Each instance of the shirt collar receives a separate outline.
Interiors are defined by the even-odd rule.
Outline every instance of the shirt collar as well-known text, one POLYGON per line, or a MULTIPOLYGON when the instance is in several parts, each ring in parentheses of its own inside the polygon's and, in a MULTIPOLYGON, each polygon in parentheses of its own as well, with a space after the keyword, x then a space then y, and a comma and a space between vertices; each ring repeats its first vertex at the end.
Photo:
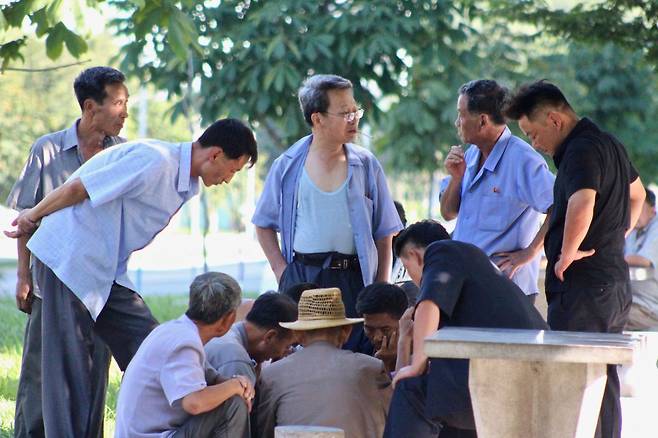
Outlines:
POLYGON ((191 165, 192 145, 191 141, 186 143, 181 143, 180 150, 179 169, 177 190, 180 192, 191 192, 192 195, 198 193, 198 178, 191 178, 191 165))
MULTIPOLYGON (((492 149, 483 166, 483 168, 491 172, 495 171, 496 168, 505 151, 510 138, 511 138, 511 132, 507 126, 506 126, 492 149)), ((473 155, 467 167, 477 166, 481 153, 478 148, 478 153, 473 155)))
MULTIPOLYGON (((300 139, 284 152, 284 155, 294 159, 301 155, 306 156, 314 135, 311 134, 300 139)), ((345 145, 347 159, 350 166, 354 165, 359 166, 363 165, 357 154, 355 145, 351 143, 346 143, 345 145)))
POLYGON ((594 123, 586 117, 582 117, 563 141, 558 147, 553 157, 554 165, 559 168, 562 159, 567 149, 570 142, 584 131, 593 127, 595 127, 594 123))
POLYGON ((79 143, 77 135, 77 126, 81 119, 77 119, 65 132, 64 140, 62 150, 67 150, 78 146, 79 143))

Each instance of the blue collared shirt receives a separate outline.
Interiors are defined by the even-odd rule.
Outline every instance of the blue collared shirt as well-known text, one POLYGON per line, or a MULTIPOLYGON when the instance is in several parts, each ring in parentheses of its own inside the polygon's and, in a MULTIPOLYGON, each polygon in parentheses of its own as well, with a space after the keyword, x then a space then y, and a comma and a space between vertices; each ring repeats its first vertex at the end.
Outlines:
MULTIPOLYGON (((490 256, 495 253, 519 250, 527 247, 533 240, 539 228, 540 214, 546 213, 553 203, 553 188, 555 177, 549 170, 544 158, 524 141, 511 134, 507 126, 479 171, 480 150, 473 144, 465 153, 466 169, 461 188, 461 202, 453 239, 474 244, 490 256)), ((534 294, 538 292, 538 277, 540 256, 537 256, 532 262, 519 269, 512 279, 526 294, 534 294)), ((447 186, 450 176, 442 181, 442 193, 447 186)))
POLYGON ((70 179, 79 177, 89 196, 86 200, 45 217, 28 244, 30 251, 53 271, 57 276, 84 304, 95 321, 106 304, 113 282, 135 290, 126 273, 129 257, 133 252, 146 246, 169 222, 171 218, 185 202, 198 192, 198 178, 191 178, 191 143, 174 144, 153 140, 139 140, 104 150, 93 157, 72 174, 70 179))
MULTIPOLYGON (((377 273, 378 259, 375 241, 398 232, 403 228, 388 189, 384 172, 374 155, 364 148, 349 143, 344 145, 348 162, 347 191, 349 210, 349 220, 352 224, 356 249, 361 268, 364 285, 372 284, 377 273)), ((293 259, 294 225, 297 212, 297 193, 300 179, 312 139, 312 134, 299 140, 275 160, 268 174, 252 220, 253 224, 259 227, 273 229, 281 234, 282 253, 287 263, 291 263, 293 259)))

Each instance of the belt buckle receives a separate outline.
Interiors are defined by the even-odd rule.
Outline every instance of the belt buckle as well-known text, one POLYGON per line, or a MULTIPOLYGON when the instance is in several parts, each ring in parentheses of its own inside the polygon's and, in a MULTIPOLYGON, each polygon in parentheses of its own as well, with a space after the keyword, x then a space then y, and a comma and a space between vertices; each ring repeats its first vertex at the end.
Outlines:
POLYGON ((336 261, 339 263, 331 263, 329 267, 333 270, 347 270, 349 267, 349 260, 345 258, 343 258, 336 261))

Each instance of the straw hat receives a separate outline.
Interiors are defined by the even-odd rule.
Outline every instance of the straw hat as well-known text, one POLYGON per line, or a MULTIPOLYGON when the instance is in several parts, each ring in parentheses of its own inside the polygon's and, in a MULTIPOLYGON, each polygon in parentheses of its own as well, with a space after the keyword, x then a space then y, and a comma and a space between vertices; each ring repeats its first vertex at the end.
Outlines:
POLYGON ((342 326, 362 322, 364 318, 346 318, 344 305, 341 298, 341 291, 337 288, 327 288, 323 289, 313 289, 304 291, 301 296, 298 306, 298 317, 297 321, 291 322, 279 322, 282 327, 293 330, 310 330, 342 326))

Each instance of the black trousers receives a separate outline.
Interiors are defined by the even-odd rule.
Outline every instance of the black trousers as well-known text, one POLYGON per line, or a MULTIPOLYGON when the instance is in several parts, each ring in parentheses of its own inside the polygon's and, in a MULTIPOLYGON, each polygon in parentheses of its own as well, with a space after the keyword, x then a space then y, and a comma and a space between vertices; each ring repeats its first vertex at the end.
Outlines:
POLYGON ((85 306, 63 282, 44 264, 36 259, 34 267, 42 297, 42 382, 43 416, 46 436, 68 438, 87 438, 95 435, 93 425, 97 422, 91 402, 101 395, 104 397, 105 387, 99 387, 92 377, 95 354, 94 335, 99 335, 109 347, 120 368, 125 370, 141 343, 157 324, 155 319, 141 297, 133 291, 115 283, 112 287, 108 300, 98 318, 94 321, 85 306))
POLYGON ((454 384, 463 385, 463 379, 459 378, 455 379, 445 374, 451 372, 451 368, 446 368, 444 375, 438 380, 431 382, 433 376, 426 374, 422 376, 400 380, 396 386, 390 406, 383 438, 477 438, 472 410, 468 399, 469 408, 453 410, 453 406, 464 406, 463 401, 452 403, 448 399, 437 403, 438 398, 449 399, 460 393, 468 393, 468 388, 457 388, 454 384), (440 388, 446 391, 432 396, 431 392, 440 388))
MULTIPOLYGON (((627 322, 631 303, 631 291, 629 282, 616 282, 604 285, 584 287, 567 283, 567 292, 548 293, 548 314, 547 321, 552 330, 615 333, 621 333, 627 322)), ((611 364, 607 366, 607 381, 603 397, 600 414, 595 435, 596 438, 620 438, 622 422, 620 396, 620 384, 617 372, 617 365, 611 364)))
MULTIPOLYGON (((336 287, 340 289, 347 317, 357 317, 356 306, 358 295, 364 287, 361 270, 357 269, 338 270, 327 267, 332 255, 328 254, 323 266, 309 265, 296 260, 289 264, 282 274, 279 284, 279 292, 283 292, 293 285, 304 282, 310 282, 318 284, 322 288, 336 287)), ((365 335, 362 324, 354 324, 350 337, 343 347, 344 349, 371 355, 373 354, 373 347, 365 335)))
MULTIPOLYGON (((35 296, 32 305, 32 311, 28 318, 25 330, 21 368, 16 399, 14 430, 14 438, 43 438, 45 435, 42 406, 42 299, 35 296)), ((89 429, 89 436, 102 438, 105 409, 105 398, 111 354, 109 349, 100 336, 94 334, 92 347, 93 355, 91 369, 91 379, 93 387, 97 389, 92 400, 89 429)))

